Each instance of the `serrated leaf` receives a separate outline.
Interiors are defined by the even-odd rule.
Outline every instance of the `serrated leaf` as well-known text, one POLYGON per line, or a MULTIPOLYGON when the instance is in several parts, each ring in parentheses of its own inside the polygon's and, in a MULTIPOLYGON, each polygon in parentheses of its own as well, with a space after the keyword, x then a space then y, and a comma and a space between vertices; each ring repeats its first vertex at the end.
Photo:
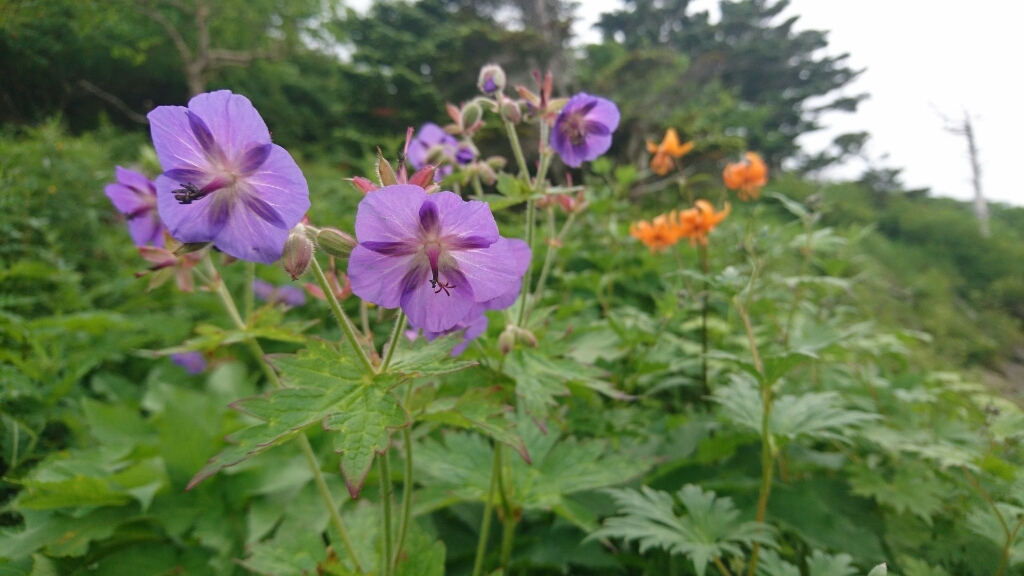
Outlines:
POLYGON ((314 338, 307 348, 294 355, 273 356, 270 361, 281 373, 282 381, 290 387, 273 390, 263 395, 238 401, 232 406, 259 419, 262 423, 232 434, 226 439, 233 444, 212 459, 189 483, 189 488, 221 470, 290 439, 312 424, 322 421, 325 428, 341 431, 334 444, 336 450, 342 453, 342 471, 354 498, 361 487, 373 455, 386 449, 391 430, 408 424, 408 416, 390 390, 398 381, 399 376, 364 374, 347 355, 343 357, 331 344, 314 338))
POLYGON ((91 541, 104 539, 110 537, 121 523, 133 521, 135 517, 121 509, 111 508, 102 508, 81 517, 73 517, 50 511, 22 511, 25 522, 25 529, 0 528, 0 548, 6 558, 13 559, 24 558, 39 550, 45 550, 48 555, 59 557, 85 555, 91 541))
POLYGON ((519 199, 524 199, 529 196, 532 192, 528 184, 521 179, 514 176, 508 173, 502 172, 497 175, 496 189, 503 195, 510 198, 519 199))
POLYGON ((455 335, 436 339, 428 343, 419 344, 424 339, 417 339, 412 349, 400 347, 396 350, 393 360, 388 369, 388 374, 400 375, 410 377, 421 377, 447 374, 465 369, 477 364, 473 361, 458 360, 451 357, 451 350, 462 341, 462 336, 455 335))
POLYGON ((528 463, 530 458, 523 439, 515 432, 515 422, 508 416, 513 408, 501 401, 502 386, 492 386, 470 389, 459 398, 447 397, 438 399, 427 406, 420 418, 421 420, 438 422, 462 428, 473 429, 515 449, 528 463))
POLYGON ((806 559, 808 572, 808 576, 851 576, 857 573, 857 570, 852 566, 853 558, 850 554, 842 553, 833 556, 822 552, 819 550, 814 550, 810 557, 806 559))
POLYGON ((765 549, 760 552, 757 568, 757 573, 766 576, 802 576, 798 567, 782 559, 780 555, 774 551, 765 549))
POLYGON ((749 546, 756 542, 769 546, 775 545, 771 528, 759 522, 738 522, 739 512, 729 498, 718 498, 713 491, 705 492, 698 486, 686 484, 674 495, 644 486, 639 489, 610 489, 606 491, 614 500, 618 509, 618 515, 608 518, 600 529, 587 538, 618 538, 639 543, 641 554, 656 547, 673 554, 685 555, 690 559, 698 576, 703 576, 710 561, 727 555, 743 556, 741 545, 749 546), (685 511, 684 515, 676 513, 676 498, 685 511))
POLYGON ((900 514, 908 510, 930 525, 932 516, 941 509, 944 499, 948 497, 949 491, 948 487, 936 480, 930 468, 922 463, 906 462, 897 467, 891 481, 887 481, 877 472, 862 468, 855 468, 851 474, 849 480, 853 493, 862 496, 871 497, 881 504, 888 505, 900 514))
POLYGON ((884 562, 874 567, 868 574, 868 576, 887 576, 888 571, 887 570, 887 566, 884 562))
MULTIPOLYGON (((769 422, 769 429, 772 434, 793 440, 801 436, 830 439, 843 442, 850 442, 844 430, 878 419, 878 415, 855 410, 849 410, 842 407, 842 399, 836 392, 822 392, 780 396, 773 401, 769 422)), ((734 378, 731 384, 719 388, 714 391, 713 399, 722 405, 724 415, 739 426, 760 433, 762 428, 763 404, 760 393, 747 378, 734 378)))
POLYGON ((609 384, 599 379, 603 372, 599 369, 567 359, 550 358, 538 350, 530 348, 517 348, 506 357, 503 371, 516 382, 516 394, 522 399, 527 411, 540 425, 547 416, 548 407, 557 404, 555 397, 569 395, 570 391, 566 384, 570 382, 577 382, 603 393, 610 394, 620 394, 609 384))

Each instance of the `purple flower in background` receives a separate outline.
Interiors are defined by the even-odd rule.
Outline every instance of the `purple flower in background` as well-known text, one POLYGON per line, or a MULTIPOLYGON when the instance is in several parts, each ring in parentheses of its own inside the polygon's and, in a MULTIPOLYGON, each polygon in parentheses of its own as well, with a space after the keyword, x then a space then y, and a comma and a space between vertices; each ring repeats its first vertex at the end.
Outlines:
POLYGON ((466 349, 471 341, 483 334, 487 330, 488 324, 488 318, 483 312, 483 306, 477 305, 464 320, 460 321, 450 329, 440 332, 423 331, 424 336, 428 342, 442 336, 446 336, 463 330, 463 341, 456 345, 451 352, 451 356, 454 357, 461 355, 466 349))
POLYGON ((305 292, 301 289, 293 286, 285 285, 279 287, 260 279, 253 280, 253 292, 257 299, 263 301, 272 303, 277 302, 290 306, 295 307, 304 305, 306 301, 305 292))
POLYGON ((353 293, 365 300, 387 308, 402 307, 412 325, 430 332, 441 332, 451 328, 464 319, 475 305, 506 294, 515 285, 517 264, 508 240, 501 238, 488 204, 477 201, 464 201, 452 192, 439 192, 428 196, 422 188, 411 185, 392 185, 367 194, 359 204, 355 225, 356 236, 359 243, 352 251, 348 267, 353 293))
POLYGON ((187 108, 178 106, 160 106, 148 114, 154 145, 165 172, 156 181, 158 206, 161 217, 175 238, 185 243, 210 242, 227 254, 248 261, 271 263, 280 258, 289 231, 298 223, 310 206, 306 180, 292 157, 281 147, 271 143, 267 126, 247 98, 224 90, 195 96, 187 108))
POLYGON ((181 367, 191 374, 196 375, 204 372, 207 366, 206 360, 202 353, 195 351, 190 352, 176 353, 170 356, 172 362, 181 367))
POLYGON ((429 164, 436 165, 435 181, 439 181, 453 172, 452 163, 467 164, 473 160, 474 156, 472 149, 464 144, 460 145, 456 138, 444 131, 439 125, 432 123, 426 123, 419 130, 408 145, 407 159, 414 169, 419 169, 429 164))
POLYGON ((142 174, 132 170, 117 166, 116 171, 117 182, 106 185, 105 193, 117 209, 127 217, 130 234, 136 246, 142 247, 150 244, 160 247, 164 246, 163 233, 165 229, 157 210, 157 192, 154 183, 142 174))
POLYGON ((609 100, 584 93, 579 93, 568 100, 555 121, 550 138, 550 145, 561 157, 565 164, 571 167, 579 167, 583 161, 594 160, 610 148, 612 139, 611 135, 620 123, 620 113, 615 104, 609 100))

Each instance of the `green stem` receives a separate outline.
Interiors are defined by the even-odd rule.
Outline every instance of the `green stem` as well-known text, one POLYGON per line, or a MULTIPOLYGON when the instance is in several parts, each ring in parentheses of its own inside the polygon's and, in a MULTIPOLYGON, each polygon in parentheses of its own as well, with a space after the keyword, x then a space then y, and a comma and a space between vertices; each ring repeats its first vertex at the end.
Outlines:
POLYGON ((788 313, 783 335, 783 345, 788 347, 790 339, 791 330, 799 304, 802 300, 805 286, 803 278, 807 271, 811 253, 811 229, 809 221, 805 220, 805 235, 807 240, 803 252, 803 258, 801 261, 799 274, 792 304, 788 313))
POLYGON ((498 487, 501 497, 502 509, 503 535, 501 549, 500 564, 505 574, 508 574, 508 568, 514 541, 515 528, 517 523, 512 498, 510 494, 511 486, 507 484, 506 471, 504 450, 502 444, 495 443, 496 458, 498 462, 497 468, 498 474, 498 487))
POLYGON ((472 183, 477 198, 482 199, 484 195, 480 179, 478 175, 474 175, 472 179, 472 183))
POLYGON ((253 284, 255 280, 255 263, 246 261, 246 284, 244 288, 244 298, 243 303, 244 319, 248 322, 251 318, 254 308, 254 295, 253 284))
POLYGON ((327 485, 315 453, 313 451, 308 439, 304 433, 299 433, 298 442, 314 475, 314 481, 323 500, 327 503, 333 525, 340 536, 346 552, 351 559, 358 573, 363 573, 363 569, 350 538, 346 530, 339 512, 327 485))
MULTIPOLYGON (((397 539, 395 549, 394 563, 397 565, 398 558, 401 554, 403 549, 411 516, 412 495, 414 486, 413 455, 413 448, 411 431, 412 421, 402 430, 404 449, 404 468, 403 485, 402 506, 397 539)), ((409 406, 414 381, 410 379, 407 385, 403 406, 409 406)))
POLYGON ((701 313, 702 319, 702 328, 701 332, 702 344, 702 380, 705 393, 710 393, 708 378, 708 368, 707 364, 708 346, 708 334, 707 330, 708 310, 708 299, 709 287, 708 276, 709 270, 707 245, 702 243, 700 249, 701 265, 704 278, 704 285, 702 293, 701 313))
POLYGON ((538 150, 541 159, 537 177, 534 183, 534 192, 541 193, 546 185, 546 174, 551 162, 553 155, 547 147, 547 143, 549 134, 549 127, 543 120, 540 125, 540 138, 538 146, 538 150))
POLYGON ((386 451, 377 457, 382 505, 383 523, 382 535, 383 553, 381 572, 381 576, 391 576, 393 569, 392 561, 394 557, 392 546, 392 484, 388 459, 388 452, 386 451))
MULTIPOLYGON (((341 538, 347 553, 353 560, 357 571, 362 574, 363 570, 356 555, 349 536, 338 511, 338 507, 328 489, 318 462, 306 436, 302 433, 298 435, 298 442, 307 459, 322 498, 330 513, 332 521, 341 538)), ((246 327, 239 314, 234 300, 213 265, 207 256, 206 264, 210 274, 210 280, 225 309, 238 329, 242 329, 246 327)), ((249 337, 246 342, 268 379, 276 389, 284 386, 280 378, 266 360, 264 352, 256 339, 249 337)))
POLYGON ((400 309, 398 315, 394 324, 393 329, 385 350, 385 356, 378 372, 379 373, 385 373, 393 357, 396 348, 405 326, 407 317, 404 312, 400 309))
POLYGON ((314 257, 311 261, 311 267, 332 311, 342 328, 349 342, 364 368, 369 372, 375 372, 374 367, 358 339, 354 325, 341 307, 317 260, 314 257))
POLYGON ((493 513, 493 504, 499 475, 501 466, 501 453, 497 448, 497 443, 495 447, 489 489, 481 525, 481 530, 477 548, 472 576, 480 576, 482 570, 493 513))
MULTIPOLYGON (((522 300, 516 325, 522 327, 526 317, 527 301, 530 290, 532 277, 532 258, 524 274, 522 288, 522 300)), ((527 201, 526 214, 526 236, 525 240, 532 252, 533 249, 534 238, 535 232, 535 201, 531 199, 527 201)))
POLYGON ((360 300, 360 314, 361 326, 364 337, 367 341, 372 341, 372 333, 370 329, 369 318, 369 308, 368 303, 364 300, 360 300))
POLYGON ((529 172, 526 161, 524 156, 519 138, 514 125, 502 114, 502 119, 515 157, 520 171, 519 176, 529 181, 529 172))

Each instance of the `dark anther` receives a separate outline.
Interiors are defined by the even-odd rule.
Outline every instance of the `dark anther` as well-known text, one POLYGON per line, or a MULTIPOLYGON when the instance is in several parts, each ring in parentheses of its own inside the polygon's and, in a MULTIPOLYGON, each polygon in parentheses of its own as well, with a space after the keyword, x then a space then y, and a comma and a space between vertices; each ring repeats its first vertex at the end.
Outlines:
POLYGON ((448 296, 450 296, 449 290, 453 290, 457 287, 447 282, 442 283, 434 280, 430 280, 431 284, 435 294, 439 294, 442 290, 448 296))
POLYGON ((201 199, 203 195, 202 191, 192 183, 183 184, 183 188, 172 191, 176 200, 182 205, 191 204, 193 201, 201 199))

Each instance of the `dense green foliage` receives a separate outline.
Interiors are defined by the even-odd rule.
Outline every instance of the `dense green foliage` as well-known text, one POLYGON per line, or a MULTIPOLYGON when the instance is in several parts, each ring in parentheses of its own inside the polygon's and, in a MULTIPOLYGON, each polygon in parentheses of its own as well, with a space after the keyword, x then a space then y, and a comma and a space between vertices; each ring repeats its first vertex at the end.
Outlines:
MULTIPOLYGON (((387 373, 367 374, 323 301, 292 307, 243 303, 244 326, 234 325, 214 292, 181 293, 170 283, 149 291, 142 260, 102 190, 116 164, 160 172, 153 149, 122 112, 72 87, 84 78, 136 111, 186 99, 189 87, 168 37, 127 2, 0 2, 0 412, 0 575, 271 575, 380 573, 381 513, 391 481, 411 491, 412 516, 396 575, 472 574, 483 524, 486 574, 506 561, 511 574, 742 575, 758 553, 757 575, 852 576, 887 561, 891 573, 909 576, 1021 574, 1024 569, 1023 412, 1008 377, 1024 360, 1024 208, 992 206, 992 236, 982 237, 966 204, 901 189, 896 172, 869 172, 861 182, 820 184, 776 172, 756 203, 733 202, 732 213, 710 236, 706 269, 699 248, 684 243, 655 254, 628 235, 629 222, 686 206, 693 195, 718 202, 727 195, 718 177, 723 158, 748 147, 764 149, 774 161, 802 156, 793 141, 816 121, 805 100, 829 94, 856 75, 838 59, 817 57, 824 33, 792 33, 792 20, 777 21, 786 4, 749 0, 723 4, 722 23, 686 11, 686 2, 639 1, 600 20, 607 37, 562 82, 616 99, 624 117, 611 154, 580 171, 554 170, 584 184, 589 208, 569 218, 553 205, 539 211, 535 268, 552 255, 550 273, 521 329, 529 332, 505 354, 503 331, 519 311, 490 313, 490 329, 455 361, 447 357, 452 340, 402 342, 387 373), (684 179, 654 177, 641 143, 669 125, 697 141, 684 179), (192 376, 165 356, 183 350, 202 350, 211 367, 192 376), (322 501, 325 492, 340 504, 351 547, 322 501), (370 466, 389 445, 389 472, 370 466)), ((249 95, 279 142, 294 149, 310 185, 313 223, 351 230, 360 192, 343 177, 371 174, 371 149, 397 150, 406 126, 443 118, 444 102, 471 99, 479 65, 494 60, 507 64, 511 82, 527 83, 530 67, 562 62, 565 17, 555 2, 425 0, 417 4, 379 3, 363 18, 325 2, 321 38, 346 39, 352 56, 347 64, 296 39, 317 3, 268 3, 251 21, 212 16, 222 48, 281 50, 244 68, 213 69, 207 83, 249 95), (496 19, 511 8, 526 22, 548 21, 552 29, 511 30, 496 19)), ((504 235, 521 236, 527 191, 508 176, 486 190, 504 235)), ((376 351, 388 339, 395 313, 374 309, 365 317, 376 351)), ((248 268, 214 258, 230 293, 247 294, 248 268)), ((476 136, 481 150, 509 155, 500 125, 491 120, 476 136)), ((518 127, 532 160, 536 125, 518 127)), ((262 266, 257 276, 283 285, 284 271, 262 266)), ((341 302, 354 319, 363 311, 354 297, 341 302)))

